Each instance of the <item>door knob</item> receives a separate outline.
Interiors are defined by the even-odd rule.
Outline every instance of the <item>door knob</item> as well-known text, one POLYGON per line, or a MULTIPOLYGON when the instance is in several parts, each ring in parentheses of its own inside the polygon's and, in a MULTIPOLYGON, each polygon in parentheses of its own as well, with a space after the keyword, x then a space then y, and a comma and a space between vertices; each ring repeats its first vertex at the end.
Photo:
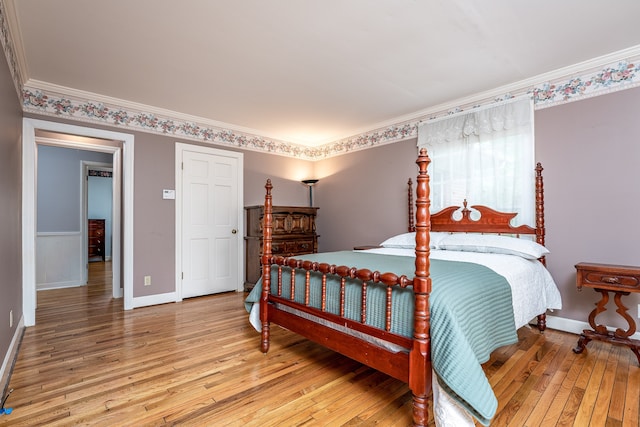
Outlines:
POLYGON ((236 229, 232 229, 231 233, 232 231, 232 234, 237 234, 237 230, 236 229))

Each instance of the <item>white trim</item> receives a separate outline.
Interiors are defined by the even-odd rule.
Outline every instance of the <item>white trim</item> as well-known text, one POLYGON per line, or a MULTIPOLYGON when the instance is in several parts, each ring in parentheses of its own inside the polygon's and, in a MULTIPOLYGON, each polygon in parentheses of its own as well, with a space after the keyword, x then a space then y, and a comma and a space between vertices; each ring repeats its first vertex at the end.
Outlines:
MULTIPOLYGON (((562 331, 579 335, 585 329, 592 329, 590 325, 586 322, 569 319, 551 315, 547 315, 546 319, 547 325, 549 328, 562 331)), ((636 339, 640 339, 640 332, 637 332, 629 338, 636 339)), ((616 328, 612 327, 607 327, 607 329, 614 332, 616 328)))
POLYGON ((24 316, 22 316, 15 328, 13 336, 6 353, 1 367, 0 368, 0 391, 3 391, 8 384, 13 368, 13 363, 17 356, 17 353, 19 349, 25 326, 24 323, 24 316))
POLYGON ((79 230, 74 232, 38 232, 36 240, 36 291, 47 289, 82 286, 86 284, 86 280, 83 280, 84 267, 82 263, 82 234, 79 230))
MULTIPOLYGON (((124 215, 123 252, 127 258, 121 256, 120 249, 113 248, 113 276, 119 275, 122 268, 124 275, 123 282, 124 287, 124 310, 133 309, 133 196, 134 136, 130 134, 28 118, 23 118, 22 195, 22 250, 23 284, 23 305, 24 323, 26 327, 35 325, 35 310, 37 303, 35 284, 36 193, 37 164, 36 129, 97 138, 124 141, 123 148, 70 141, 65 141, 64 144, 80 148, 114 153, 114 176, 121 159, 123 164, 122 173, 123 177, 124 215), (124 264, 121 269, 121 259, 124 264)), ((121 216, 117 215, 114 219, 113 232, 120 234, 120 220, 116 229, 115 219, 121 216)), ((114 178, 114 186, 118 184, 114 178)), ((121 210, 113 204, 115 209, 121 210)))
POLYGON ((218 156, 235 158, 238 162, 237 181, 237 191, 238 215, 236 219, 237 223, 238 237, 239 241, 237 246, 238 272, 238 282, 236 291, 240 292, 244 292, 244 238, 244 221, 243 214, 244 210, 243 206, 244 202, 243 196, 244 192, 243 175, 243 153, 212 148, 195 145, 176 142, 175 147, 175 189, 176 193, 175 206, 175 242, 176 246, 175 259, 175 266, 176 302, 182 301, 182 201, 182 187, 183 183, 182 170, 183 151, 189 151, 218 156))
POLYGON ((136 308, 169 303, 178 302, 179 300, 176 295, 176 292, 168 292, 170 293, 157 294, 153 295, 143 296, 133 298, 133 306, 130 308, 136 308))
POLYGON ((70 231, 66 232, 36 232, 36 236, 38 237, 53 236, 74 236, 81 235, 81 231, 70 231))
POLYGON ((28 79, 24 84, 25 87, 56 96, 68 97, 77 100, 89 101, 118 107, 125 110, 143 112, 180 121, 197 123, 212 127, 246 134, 261 138, 266 138, 282 142, 298 145, 306 146, 306 145, 280 139, 279 137, 272 136, 267 132, 219 121, 212 119, 183 113, 176 111, 145 104, 135 102, 74 88, 34 79, 28 79))
POLYGON ((86 286, 86 283, 82 283, 81 281, 69 281, 65 282, 52 282, 38 285, 37 291, 56 289, 71 288, 86 286))
POLYGON ((464 106, 468 106, 480 103, 484 104, 489 100, 499 98, 509 93, 517 93, 528 90, 533 87, 545 82, 568 78, 575 75, 584 74, 615 62, 640 55, 640 45, 611 53, 606 55, 536 76, 510 84, 502 86, 461 98, 456 99, 405 115, 396 117, 387 121, 377 123, 357 130, 351 135, 336 138, 332 141, 326 142, 327 146, 345 139, 349 139, 390 126, 399 126, 403 124, 419 120, 425 120, 429 117, 464 106))

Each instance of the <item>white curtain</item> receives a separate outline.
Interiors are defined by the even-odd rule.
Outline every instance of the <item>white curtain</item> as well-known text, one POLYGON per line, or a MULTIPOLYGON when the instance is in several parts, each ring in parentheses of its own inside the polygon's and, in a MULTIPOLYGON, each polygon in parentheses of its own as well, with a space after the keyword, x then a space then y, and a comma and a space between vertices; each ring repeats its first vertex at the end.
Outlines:
POLYGON ((497 210, 519 213, 512 225, 535 225, 535 184, 533 102, 527 97, 487 106, 421 123, 418 128, 418 148, 426 147, 432 161, 429 168, 431 180, 431 211, 436 212, 445 207, 455 205, 461 206, 464 199, 471 205, 485 205, 497 210))

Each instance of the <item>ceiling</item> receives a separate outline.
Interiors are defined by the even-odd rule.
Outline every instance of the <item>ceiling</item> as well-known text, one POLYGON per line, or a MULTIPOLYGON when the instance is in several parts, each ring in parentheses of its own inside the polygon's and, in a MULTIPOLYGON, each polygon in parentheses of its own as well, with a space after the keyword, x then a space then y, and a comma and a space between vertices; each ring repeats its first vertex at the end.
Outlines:
POLYGON ((99 97, 202 118, 227 127, 298 144, 316 146, 411 118, 433 107, 534 78, 602 56, 640 46, 640 1, 622 0, 612 4, 585 0, 496 0, 481 2, 465 0, 243 0, 233 1, 211 0, 9 0, 13 13, 9 16, 25 85, 53 85, 99 97))

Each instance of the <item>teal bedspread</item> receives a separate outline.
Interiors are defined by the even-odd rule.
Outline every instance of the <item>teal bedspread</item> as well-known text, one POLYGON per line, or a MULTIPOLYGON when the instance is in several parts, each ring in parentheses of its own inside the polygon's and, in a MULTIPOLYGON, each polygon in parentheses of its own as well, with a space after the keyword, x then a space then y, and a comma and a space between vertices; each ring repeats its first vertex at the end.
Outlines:
MULTIPOLYGON (((430 298, 432 366, 443 388, 484 425, 488 425, 497 408, 497 400, 480 364, 488 360, 492 351, 499 347, 517 342, 510 287, 504 278, 486 267, 471 263, 437 260, 432 260, 430 270, 432 281, 432 291, 430 298)), ((413 278, 415 269, 414 258, 353 251, 305 255, 304 259, 398 274, 413 278)), ((413 336, 413 314, 414 308, 413 293, 410 288, 394 290, 393 303, 392 332, 409 337, 413 336)), ((383 286, 372 284, 367 287, 367 323, 380 328, 384 327, 386 293, 383 286)), ((359 321, 361 286, 355 281, 349 281, 346 288, 345 317, 359 321)), ((339 279, 327 279, 327 311, 339 314, 339 279)), ((305 272, 300 270, 296 276, 296 301, 303 301, 305 272)), ((244 301, 248 311, 252 304, 259 301, 262 287, 260 281, 244 301)), ((312 288, 310 305, 319 308, 321 300, 319 284, 312 288)), ((272 294, 277 292, 276 275, 277 268, 272 268, 272 294)), ((291 274, 283 270, 283 282, 288 285, 291 274)), ((283 286, 283 297, 288 298, 288 286, 283 286)))

